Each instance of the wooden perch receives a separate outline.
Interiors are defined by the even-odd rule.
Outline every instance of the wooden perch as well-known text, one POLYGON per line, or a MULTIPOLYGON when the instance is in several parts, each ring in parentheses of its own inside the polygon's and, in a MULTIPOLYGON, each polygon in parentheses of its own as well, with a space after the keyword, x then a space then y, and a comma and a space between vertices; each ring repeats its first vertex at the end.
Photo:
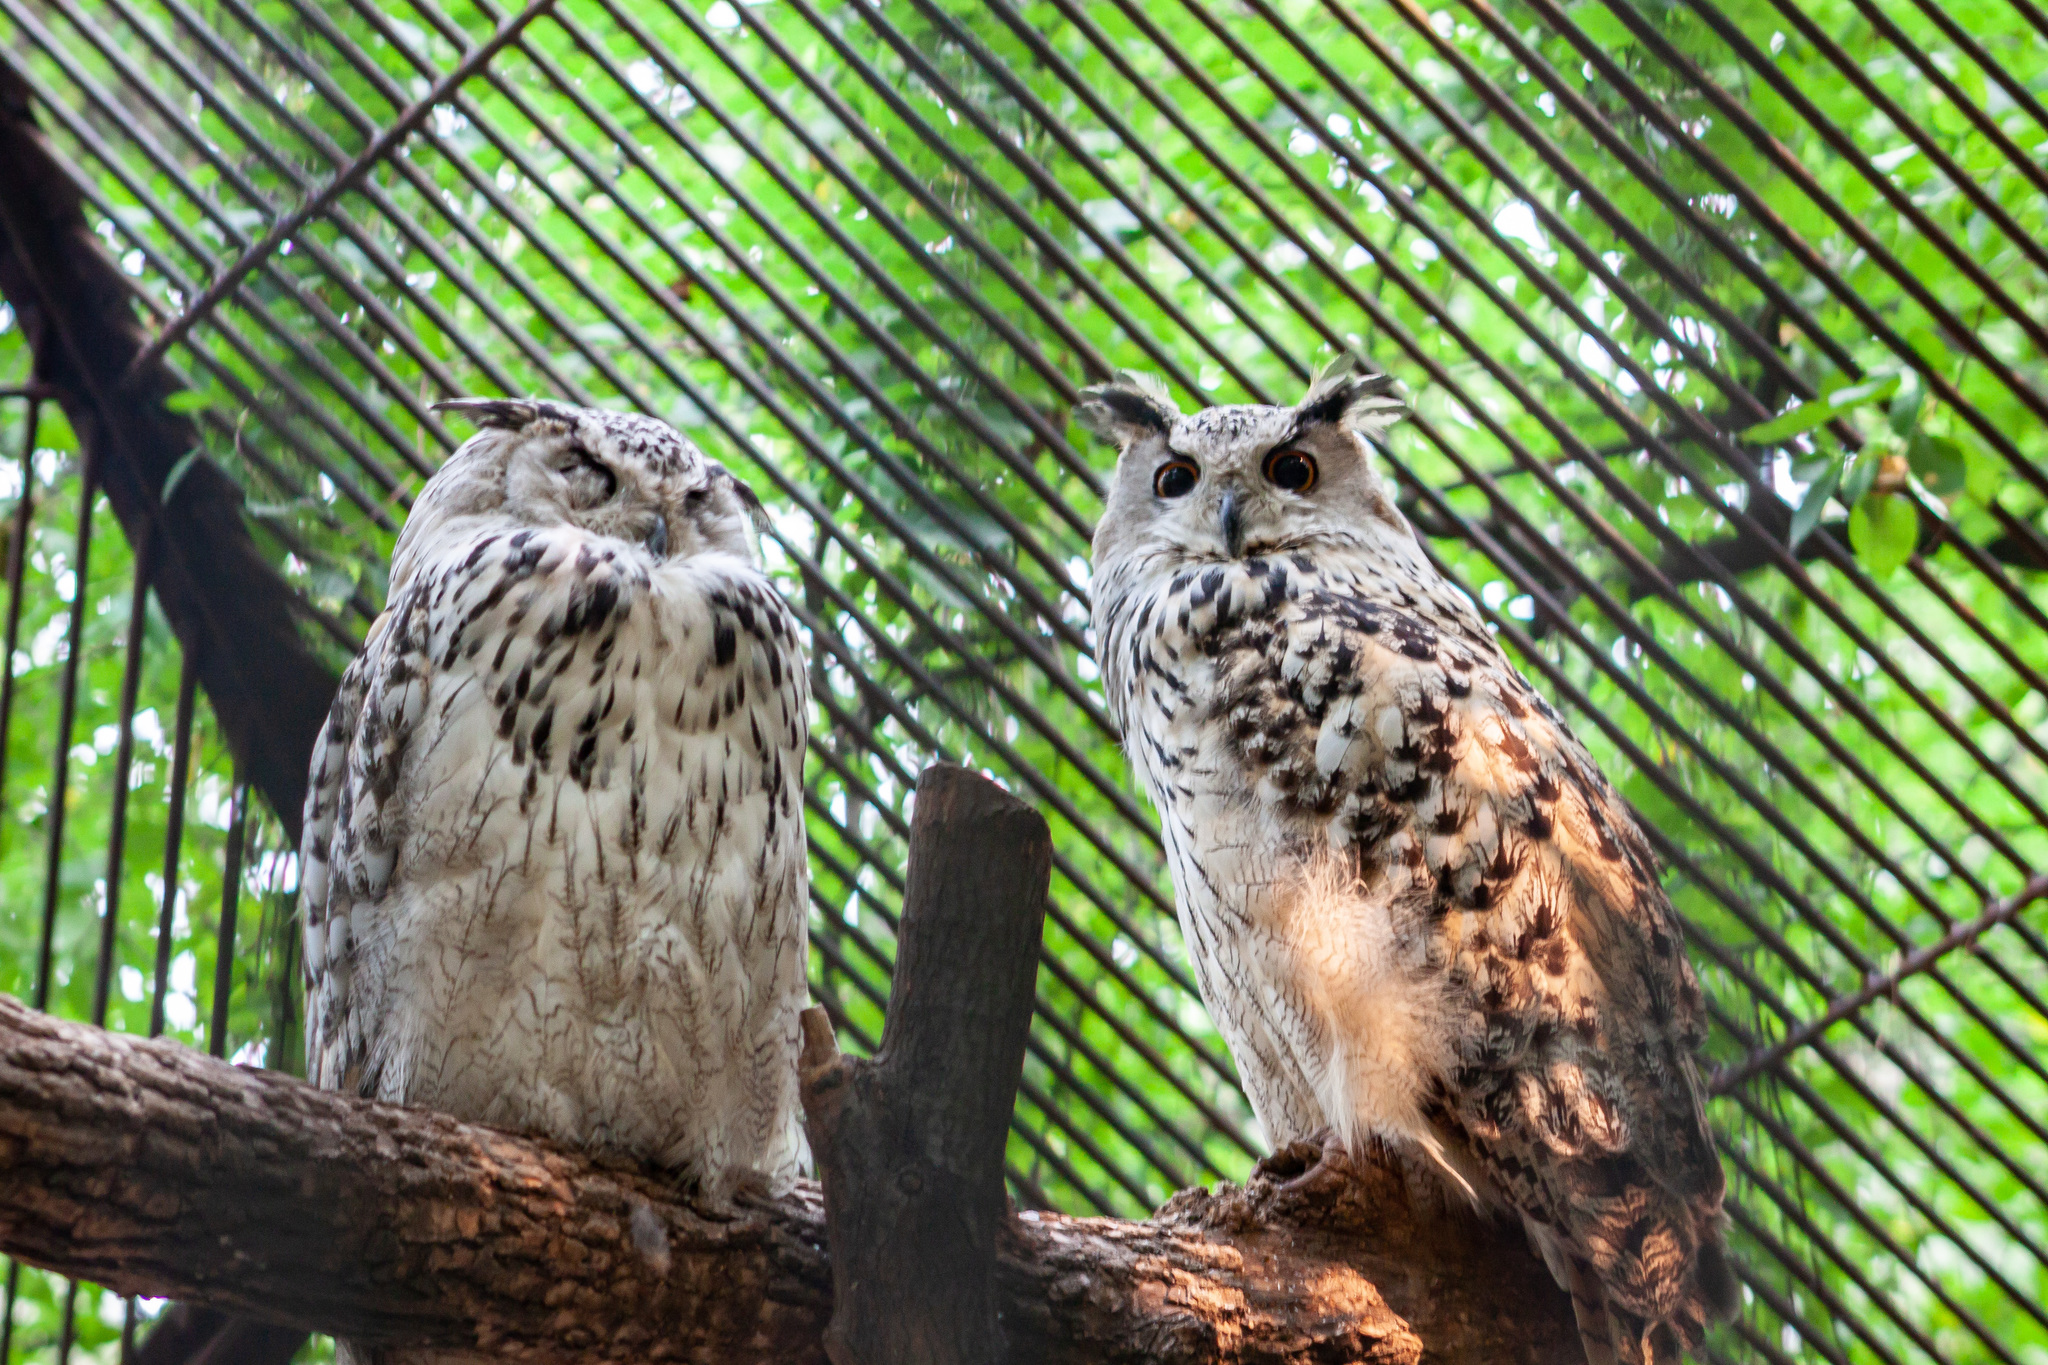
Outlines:
POLYGON ((806 1011, 802 1078, 807 1130, 824 1189, 828 1242, 838 1294, 825 1348, 834 1365, 991 1365, 1005 1358, 994 1280, 998 1236, 1009 1226, 1003 1173, 1004 1151, 1029 1029, 1052 852, 1049 828, 1037 812, 987 779, 952 765, 933 765, 921 775, 915 798, 905 899, 884 1035, 872 1061, 841 1058, 822 1008, 806 1011))
MULTIPOLYGON (((741 1365, 819 1362, 832 1300, 822 1195, 809 1181, 779 1201, 745 1196, 723 1211, 683 1197, 669 1180, 444 1116, 327 1093, 277 1073, 234 1067, 177 1044, 100 1032, 0 998, 0 1252, 129 1293, 157 1296, 362 1340, 476 1348, 508 1361, 711 1361, 741 1365)), ((1015 1360, 1192 1364, 1423 1361, 1579 1365, 1568 1304, 1515 1233, 1448 1216, 1389 1167, 1314 1166, 1314 1148, 1284 1153, 1242 1188, 1184 1192, 1145 1223, 1026 1214, 999 1240, 997 1303, 1015 1360)))
POLYGON ((906 918, 884 1047, 871 1063, 842 1060, 813 1025, 805 1089, 830 1197, 809 1181, 781 1199, 743 1193, 724 1207, 685 1195, 669 1178, 443 1116, 324 1092, 276 1073, 233 1067, 176 1044, 105 1033, 0 1000, 0 1252, 117 1289, 361 1340, 477 1350, 510 1362, 692 1361, 739 1365, 836 1360, 1309 1365, 1310 1361, 1579 1364, 1569 1305, 1519 1236, 1444 1206, 1437 1186, 1380 1159, 1355 1166, 1305 1145, 1271 1158, 1244 1188, 1184 1192, 1144 1223, 1007 1212, 1000 1181, 1003 1133, 1021 1061, 1049 852, 1042 821, 974 776, 949 769, 919 785, 906 918), (841 1258, 838 1316, 828 1244, 841 1258))

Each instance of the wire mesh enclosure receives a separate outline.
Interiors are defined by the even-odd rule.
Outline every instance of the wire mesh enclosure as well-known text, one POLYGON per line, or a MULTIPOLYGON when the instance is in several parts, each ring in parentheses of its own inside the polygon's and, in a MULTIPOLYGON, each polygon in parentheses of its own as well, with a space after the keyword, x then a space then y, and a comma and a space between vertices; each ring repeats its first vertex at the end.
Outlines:
MULTIPOLYGON (((1714 1101, 1746 1308, 1707 1349, 1713 1361, 2048 1362, 2048 939, 2014 897, 2048 855, 2048 435, 2048 15, 2028 0, 1609 0, 1240 2, 561 0, 0 0, 0 42, 204 438, 196 453, 240 485, 249 522, 337 673, 381 606, 390 544, 419 485, 466 434, 429 410, 446 396, 534 392, 667 417, 755 487, 773 512, 764 552, 808 631, 816 709, 809 773, 813 989, 856 1052, 880 1036, 913 777, 936 757, 985 768, 1047 813, 1058 849, 1037 1009, 1009 1156, 1019 1203, 1138 1216, 1180 1186, 1242 1176, 1261 1144, 1183 959, 1152 813, 1134 793, 1100 697, 1088 628, 1088 541, 1108 462, 1068 421, 1077 388, 1125 366, 1160 373, 1186 402, 1291 401, 1329 353, 1350 348, 1406 382, 1416 413, 1380 453, 1429 548, 1622 787, 1656 842, 1713 1004, 1714 1101)), ((9 668, 0 702, 0 984, 47 1008, 281 1068, 297 1066, 289 839, 239 781, 192 666, 156 610, 60 413, 37 400, 26 342, 4 327, 9 668)), ((127 1320, 117 1298, 10 1269, 3 1359, 114 1358, 127 1320)))

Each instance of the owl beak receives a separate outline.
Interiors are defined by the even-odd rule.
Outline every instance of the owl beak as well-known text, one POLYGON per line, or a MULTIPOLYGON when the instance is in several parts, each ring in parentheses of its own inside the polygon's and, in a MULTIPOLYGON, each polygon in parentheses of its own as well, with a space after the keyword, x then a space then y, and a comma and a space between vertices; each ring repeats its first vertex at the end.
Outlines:
POLYGON ((1237 491, 1233 489, 1226 489, 1222 495, 1220 510, 1220 524, 1229 559, 1237 559, 1243 545, 1244 529, 1241 505, 1237 491))
POLYGON ((651 554, 658 559, 665 558, 668 552, 669 540, 668 520, 664 514, 656 511, 653 525, 648 534, 645 543, 651 554))

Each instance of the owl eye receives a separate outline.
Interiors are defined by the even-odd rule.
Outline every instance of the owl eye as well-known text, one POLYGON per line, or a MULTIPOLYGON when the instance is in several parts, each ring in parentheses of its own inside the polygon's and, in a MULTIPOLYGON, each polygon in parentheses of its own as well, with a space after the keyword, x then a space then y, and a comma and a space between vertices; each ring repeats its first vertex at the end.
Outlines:
POLYGON ((571 452, 571 457, 556 467, 567 484, 570 504, 580 510, 592 509, 611 499, 617 493, 618 479, 613 471, 586 451, 578 450, 571 452))
POLYGON ((1154 486, 1155 494, 1162 498, 1172 499, 1184 496, 1193 490, 1199 479, 1199 472, 1196 466, 1189 461, 1175 460, 1159 467, 1155 474, 1154 486))
POLYGON ((1275 486, 1290 492, 1303 493, 1312 488, 1318 480, 1318 468, 1314 459, 1304 452, 1294 449, 1280 449, 1269 454, 1264 463, 1263 476, 1275 486))

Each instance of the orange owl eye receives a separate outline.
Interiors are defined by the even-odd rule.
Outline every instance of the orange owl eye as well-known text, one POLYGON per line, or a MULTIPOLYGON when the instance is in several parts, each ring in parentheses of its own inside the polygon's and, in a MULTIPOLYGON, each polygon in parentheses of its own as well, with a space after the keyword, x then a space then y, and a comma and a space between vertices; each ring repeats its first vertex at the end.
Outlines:
POLYGON ((1175 460, 1159 467, 1155 474, 1154 487, 1156 496, 1169 499, 1182 497, 1193 490, 1199 479, 1199 471, 1193 463, 1183 460, 1175 460))
POLYGON ((1266 458, 1263 469, 1264 477, 1275 486, 1290 492, 1304 493, 1314 486, 1318 478, 1318 468, 1314 458, 1297 449, 1285 448, 1270 453, 1266 458))

